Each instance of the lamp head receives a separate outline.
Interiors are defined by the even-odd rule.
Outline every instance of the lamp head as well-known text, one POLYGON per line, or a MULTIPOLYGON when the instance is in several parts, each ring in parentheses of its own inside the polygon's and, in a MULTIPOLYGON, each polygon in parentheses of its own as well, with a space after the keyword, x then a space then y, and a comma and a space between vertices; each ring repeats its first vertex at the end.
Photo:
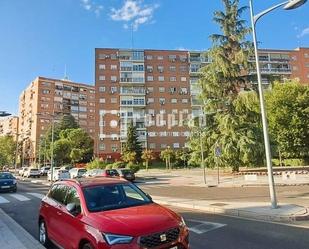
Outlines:
POLYGON ((289 0, 289 1, 284 7, 285 10, 292 10, 297 8, 301 6, 307 2, 307 0, 289 0))

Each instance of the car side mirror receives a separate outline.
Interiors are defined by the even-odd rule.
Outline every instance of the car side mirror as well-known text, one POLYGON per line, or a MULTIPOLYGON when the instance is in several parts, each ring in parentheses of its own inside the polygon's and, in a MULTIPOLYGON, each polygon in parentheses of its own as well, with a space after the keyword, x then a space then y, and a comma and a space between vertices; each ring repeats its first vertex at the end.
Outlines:
POLYGON ((68 203, 66 206, 67 211, 74 216, 76 216, 81 213, 80 206, 77 206, 76 203, 68 203))
POLYGON ((146 196, 152 201, 153 200, 151 196, 147 193, 146 192, 146 196))

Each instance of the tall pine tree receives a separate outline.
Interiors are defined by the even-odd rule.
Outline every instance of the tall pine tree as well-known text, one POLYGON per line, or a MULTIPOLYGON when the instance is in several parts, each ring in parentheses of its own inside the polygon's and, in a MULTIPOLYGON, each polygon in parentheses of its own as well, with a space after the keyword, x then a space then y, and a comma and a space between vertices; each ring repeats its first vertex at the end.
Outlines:
POLYGON ((133 124, 133 122, 132 122, 128 125, 127 132, 127 138, 125 143, 123 147, 123 154, 130 152, 135 152, 136 154, 136 160, 141 162, 142 148, 140 141, 139 142, 136 128, 133 124))

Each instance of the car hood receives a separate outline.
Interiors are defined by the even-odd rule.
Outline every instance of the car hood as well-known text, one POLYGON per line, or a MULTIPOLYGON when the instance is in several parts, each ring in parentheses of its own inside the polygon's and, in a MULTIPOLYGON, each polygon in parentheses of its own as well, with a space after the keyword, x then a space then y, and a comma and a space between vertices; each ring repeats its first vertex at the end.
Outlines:
POLYGON ((90 213, 88 217, 91 221, 92 225, 96 226, 101 232, 111 233, 118 234, 134 236, 144 235, 166 230, 173 227, 177 227, 180 221, 180 217, 176 214, 170 210, 154 203, 144 205, 108 211, 104 211, 95 213, 90 213))

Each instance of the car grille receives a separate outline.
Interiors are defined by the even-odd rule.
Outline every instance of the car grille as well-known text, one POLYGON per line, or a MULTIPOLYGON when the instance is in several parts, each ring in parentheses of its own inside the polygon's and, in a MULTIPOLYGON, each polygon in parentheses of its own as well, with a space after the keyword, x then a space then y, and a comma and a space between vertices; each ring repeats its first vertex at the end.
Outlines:
POLYGON ((174 229, 170 229, 164 232, 157 233, 146 236, 142 236, 140 239, 140 245, 145 248, 152 248, 169 243, 174 241, 178 239, 180 231, 180 229, 178 228, 172 228, 174 229), (162 241, 161 237, 162 237, 166 238, 167 239, 162 241))

